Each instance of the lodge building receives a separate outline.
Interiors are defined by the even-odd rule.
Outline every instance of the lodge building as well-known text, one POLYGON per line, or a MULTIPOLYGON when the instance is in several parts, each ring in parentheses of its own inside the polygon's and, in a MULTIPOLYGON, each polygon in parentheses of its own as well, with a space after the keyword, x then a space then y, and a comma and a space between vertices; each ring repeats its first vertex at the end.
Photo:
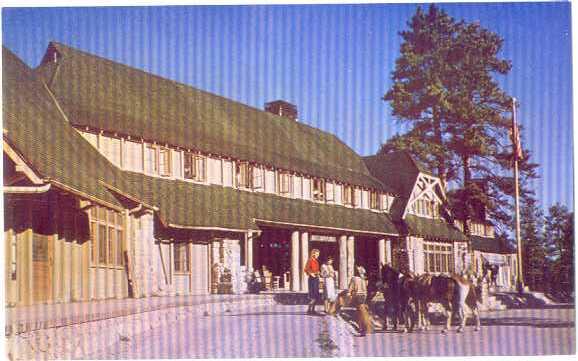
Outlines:
POLYGON ((412 159, 408 153, 401 152, 362 158, 335 136, 299 122, 297 108, 283 101, 270 102, 260 110, 60 44, 51 42, 39 66, 32 70, 7 49, 3 49, 3 111, 6 286, 7 304, 12 305, 160 295, 245 292, 245 274, 259 269, 272 290, 308 291, 303 266, 312 247, 335 258, 339 286, 344 289, 356 263, 373 270, 386 261, 415 272, 465 272, 474 260, 470 239, 449 220, 445 191, 438 179, 412 159))

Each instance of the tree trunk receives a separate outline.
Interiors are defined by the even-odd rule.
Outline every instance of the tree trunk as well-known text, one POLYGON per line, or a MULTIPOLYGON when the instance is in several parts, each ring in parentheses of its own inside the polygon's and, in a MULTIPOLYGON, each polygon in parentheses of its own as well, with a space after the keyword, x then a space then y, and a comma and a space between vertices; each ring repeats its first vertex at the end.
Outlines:
POLYGON ((471 176, 471 172, 469 167, 469 163, 470 157, 464 154, 462 157, 463 175, 464 173, 463 183, 463 187, 464 191, 463 193, 462 204, 464 208, 463 219, 464 228, 464 232, 466 235, 470 235, 470 231, 469 227, 468 222, 470 218, 469 209, 469 204, 471 176))
MULTIPOLYGON (((437 145, 439 145, 443 150, 443 143, 441 127, 441 114, 440 110, 436 107, 434 107, 433 112, 433 121, 434 139, 437 145)), ((437 161, 438 165, 437 174, 440 179, 441 184, 443 189, 445 190, 446 180, 446 170, 445 159, 443 154, 436 154, 437 161)))

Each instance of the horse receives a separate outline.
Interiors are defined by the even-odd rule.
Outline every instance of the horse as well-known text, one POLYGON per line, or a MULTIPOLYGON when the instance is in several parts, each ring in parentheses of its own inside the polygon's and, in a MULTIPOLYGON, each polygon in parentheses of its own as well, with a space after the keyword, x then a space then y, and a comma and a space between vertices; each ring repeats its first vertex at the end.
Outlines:
POLYGON ((392 318, 394 330, 397 330, 398 324, 400 320, 404 323, 404 331, 413 331, 415 323, 411 313, 410 303, 413 297, 414 281, 413 277, 407 274, 403 274, 393 268, 388 264, 384 265, 382 263, 380 273, 383 284, 382 291, 385 303, 384 316, 384 330, 388 329, 388 319, 392 318), (391 312, 387 309, 391 307, 391 312))
POLYGON ((447 333, 451 326, 451 319, 454 312, 460 317, 460 324, 456 332, 460 333, 464 330, 467 318, 465 314, 465 305, 468 305, 472 311, 476 322, 475 331, 479 331, 480 325, 479 311, 477 305, 478 301, 481 301, 481 290, 480 286, 476 286, 469 280, 461 276, 453 274, 452 276, 424 274, 415 278, 414 294, 418 317, 418 326, 427 328, 427 309, 430 302, 440 303, 444 307, 446 315, 446 324, 441 333, 447 333))

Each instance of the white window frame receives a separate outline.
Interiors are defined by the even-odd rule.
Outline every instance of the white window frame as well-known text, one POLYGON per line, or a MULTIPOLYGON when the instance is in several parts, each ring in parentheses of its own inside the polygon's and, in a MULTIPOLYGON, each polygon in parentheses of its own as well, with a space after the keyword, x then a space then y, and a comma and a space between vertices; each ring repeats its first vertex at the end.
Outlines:
POLYGON ((196 152, 187 151, 183 153, 183 171, 182 173, 185 180, 196 182, 205 183, 207 179, 207 157, 201 154, 196 152), (190 169, 187 173, 187 163, 190 163, 190 169))

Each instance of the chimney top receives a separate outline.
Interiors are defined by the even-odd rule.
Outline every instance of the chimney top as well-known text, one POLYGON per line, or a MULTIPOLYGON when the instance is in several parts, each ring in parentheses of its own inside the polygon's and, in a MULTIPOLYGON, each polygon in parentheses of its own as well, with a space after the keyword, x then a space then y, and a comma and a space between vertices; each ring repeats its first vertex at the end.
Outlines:
POLYGON ((265 104, 265 111, 269 112, 273 114, 289 118, 297 121, 298 115, 298 111, 295 105, 283 100, 275 100, 265 104))

